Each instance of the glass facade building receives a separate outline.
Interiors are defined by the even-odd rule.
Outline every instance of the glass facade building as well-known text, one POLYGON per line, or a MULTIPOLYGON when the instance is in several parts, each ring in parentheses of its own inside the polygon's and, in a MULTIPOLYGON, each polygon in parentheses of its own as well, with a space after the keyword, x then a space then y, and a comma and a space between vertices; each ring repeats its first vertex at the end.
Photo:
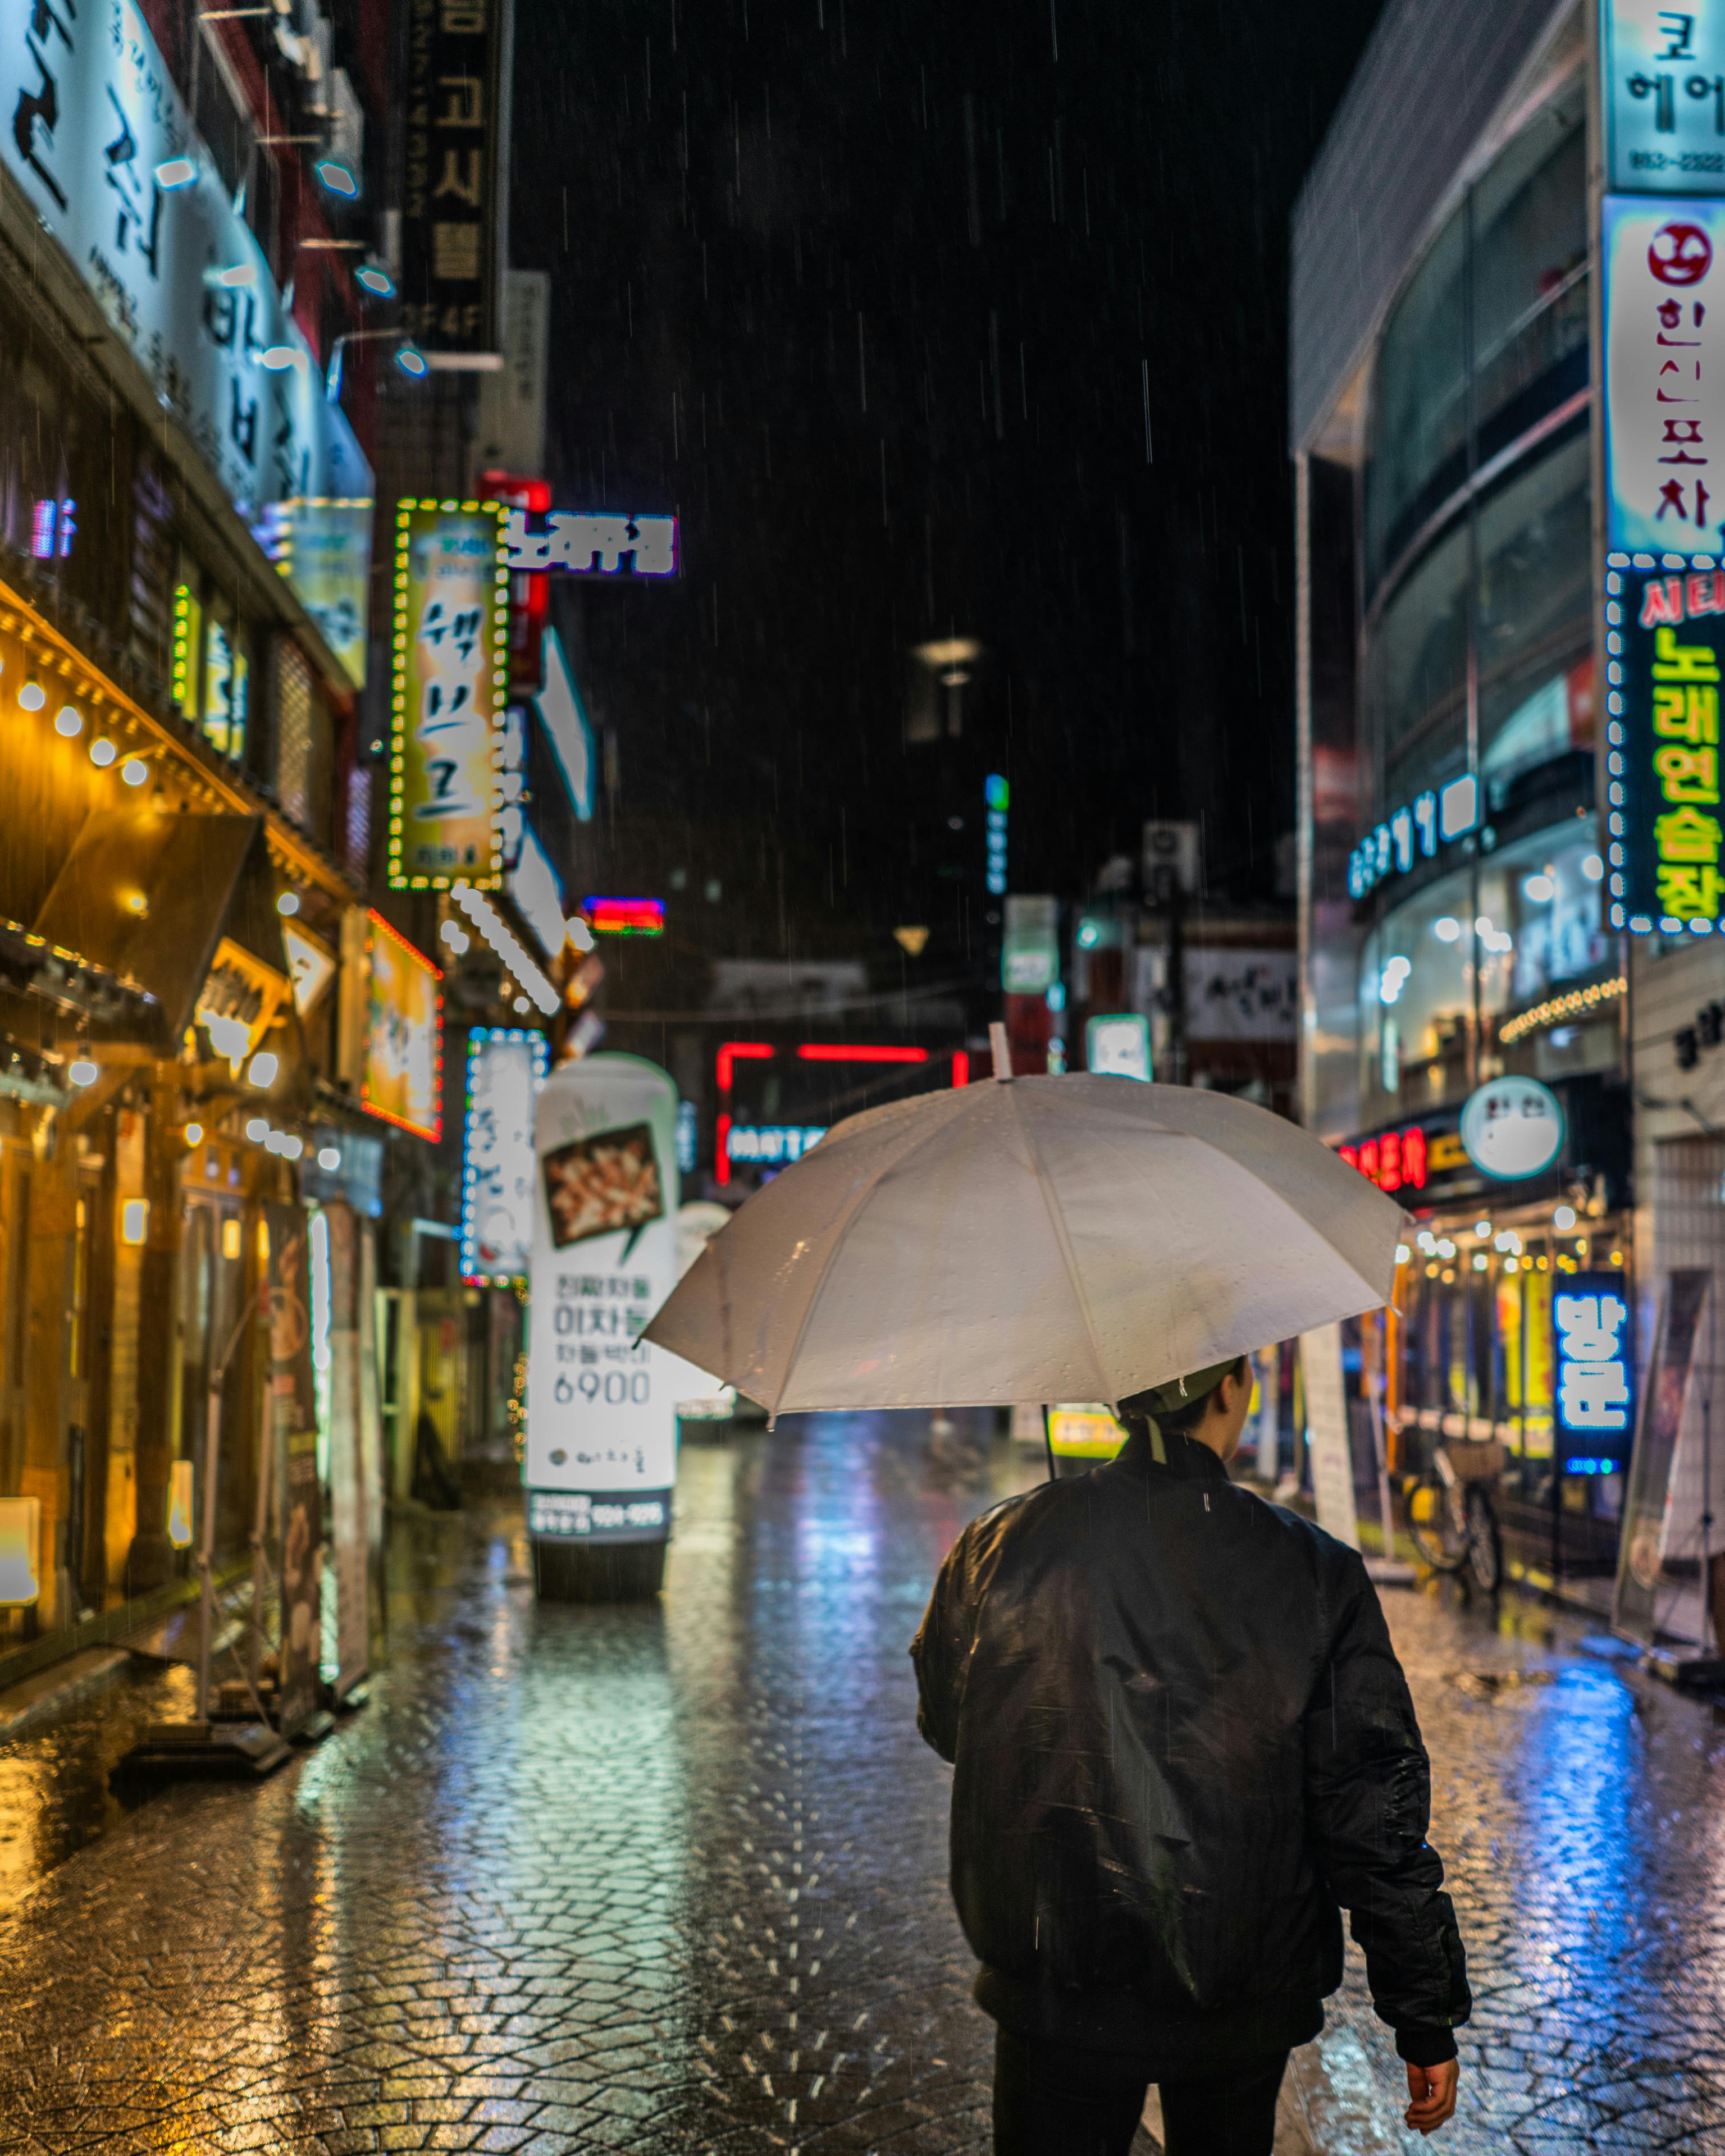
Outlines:
POLYGON ((1395 1194, 1414 1217, 1393 1314, 1366 1323, 1360 1381, 1378 1383, 1398 1464, 1416 1468, 1437 1443, 1499 1445, 1506 1466, 1495 1487, 1512 1563, 1529 1573, 1605 1574, 1614 1566, 1622 1475, 1568 1476, 1553 1431, 1553 1296, 1568 1275, 1603 1269, 1633 1279, 1635 1243, 1622 941, 1606 924, 1607 863, 1596 808, 1593 288, 1587 175, 1588 49, 1579 9, 1506 7, 1483 80, 1464 24, 1404 5, 1388 9, 1313 173, 1295 224, 1293 406, 1299 509, 1302 1118, 1395 1194), (1474 1166, 1459 1135, 1462 1106, 1481 1085, 1511 1074, 1543 1081, 1563 1106, 1566 1141, 1548 1171, 1497 1181, 1474 1166))

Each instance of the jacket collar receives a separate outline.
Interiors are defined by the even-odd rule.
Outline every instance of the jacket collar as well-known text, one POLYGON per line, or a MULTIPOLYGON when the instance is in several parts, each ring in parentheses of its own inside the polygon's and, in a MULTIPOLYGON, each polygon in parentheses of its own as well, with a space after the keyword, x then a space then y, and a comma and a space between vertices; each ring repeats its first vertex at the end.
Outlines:
POLYGON ((1115 1464, 1129 1473, 1152 1478, 1163 1477, 1176 1480, 1213 1480, 1224 1482, 1229 1479, 1224 1464, 1209 1447, 1183 1434, 1157 1426, 1164 1460, 1155 1458, 1155 1436, 1141 1424, 1137 1424, 1117 1456, 1115 1464))

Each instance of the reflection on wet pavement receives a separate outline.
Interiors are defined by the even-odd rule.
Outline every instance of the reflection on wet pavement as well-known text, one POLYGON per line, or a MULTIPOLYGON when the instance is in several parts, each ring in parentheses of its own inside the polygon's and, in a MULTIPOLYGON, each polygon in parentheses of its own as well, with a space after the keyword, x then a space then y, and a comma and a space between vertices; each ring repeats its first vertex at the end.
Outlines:
MULTIPOLYGON (((987 2148, 988 2038, 944 1885, 947 1771, 919 1743, 906 1647, 941 1553, 969 1516, 1038 1471, 966 1421, 937 1441, 919 1418, 822 1417, 685 1450, 668 1589, 657 1606, 586 1609, 536 1604, 517 1513, 418 1521, 398 1532, 388 1667, 367 1708, 305 1762, 259 1789, 179 1788, 120 1818, 0 1918, 0 2148, 434 2148, 978 2152, 987 2148)), ((1580 1631, 1515 1604, 1519 1631, 1406 1593, 1389 1603, 1436 1763, 1437 1822, 1476 1974, 1462 2114, 1439 2145, 1471 2151, 1702 2148, 1725 2132, 1720 1727, 1708 1712, 1581 1650, 1580 1631)), ((1333 2152, 1401 2149, 1402 2070, 1371 2015, 1355 1957, 1324 2037, 1296 2061, 1283 2144, 1333 2152)))

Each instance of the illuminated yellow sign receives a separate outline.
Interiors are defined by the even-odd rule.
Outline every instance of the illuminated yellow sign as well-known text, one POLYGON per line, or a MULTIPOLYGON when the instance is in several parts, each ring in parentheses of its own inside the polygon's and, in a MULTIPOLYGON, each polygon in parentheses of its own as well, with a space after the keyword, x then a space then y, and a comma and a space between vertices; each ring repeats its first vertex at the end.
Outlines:
POLYGON ((440 970, 376 912, 369 915, 369 1009, 361 1103, 370 1114, 434 1142, 441 1134, 440 970))
POLYGON ((507 681, 508 578, 501 552, 501 506, 496 502, 407 501, 398 506, 395 573, 389 872, 393 889, 446 888, 458 881, 488 887, 501 882, 502 724, 507 681))
POLYGON ((1099 1404, 1060 1404, 1048 1409, 1048 1437, 1050 1450, 1056 1459, 1106 1460, 1112 1459, 1127 1440, 1127 1432, 1105 1405, 1099 1404))

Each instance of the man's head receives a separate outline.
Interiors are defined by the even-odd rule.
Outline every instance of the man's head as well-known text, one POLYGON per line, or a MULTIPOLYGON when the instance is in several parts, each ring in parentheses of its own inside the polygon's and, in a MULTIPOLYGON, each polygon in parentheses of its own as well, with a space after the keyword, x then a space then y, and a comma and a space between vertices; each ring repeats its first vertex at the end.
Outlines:
POLYGON ((1136 1394, 1120 1403, 1120 1414, 1129 1419, 1153 1418, 1164 1432, 1178 1432, 1205 1445, 1226 1463, 1238 1449, 1254 1389, 1249 1358, 1244 1354, 1136 1394))

